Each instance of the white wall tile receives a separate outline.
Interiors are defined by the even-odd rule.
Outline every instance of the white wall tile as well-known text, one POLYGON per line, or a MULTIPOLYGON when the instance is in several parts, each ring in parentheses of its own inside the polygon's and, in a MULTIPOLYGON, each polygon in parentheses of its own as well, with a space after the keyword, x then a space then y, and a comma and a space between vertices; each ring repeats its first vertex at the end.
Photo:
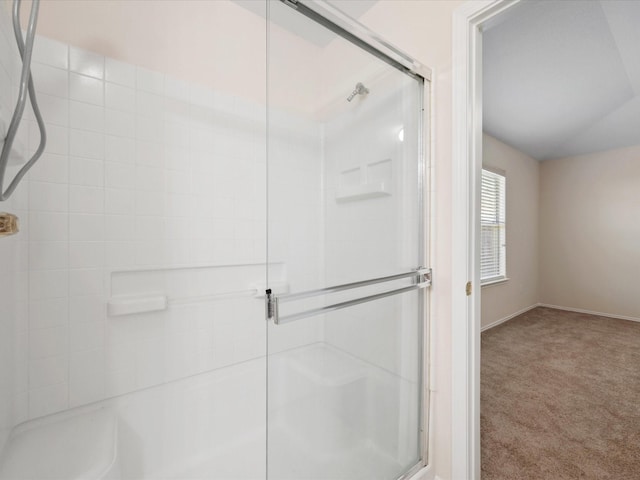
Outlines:
POLYGON ((103 160, 86 159, 88 158, 71 157, 69 160, 69 183, 72 185, 77 185, 99 187, 104 185, 104 172, 105 168, 103 160))
POLYGON ((106 144, 105 159, 110 162, 125 163, 134 163, 136 154, 136 145, 134 140, 130 138, 111 136, 107 135, 106 138, 106 144))
POLYGON ((56 269, 61 269, 68 268, 69 264, 69 246, 67 242, 55 241, 48 241, 44 242, 30 242, 29 247, 29 268, 33 270, 56 269))
POLYGON ((143 191, 149 190, 154 191, 164 191, 165 187, 165 170, 161 168, 155 168, 143 166, 136 166, 136 190, 143 191))
POLYGON ((129 87, 135 87, 135 68, 133 65, 118 61, 107 57, 105 60, 105 73, 107 81, 122 85, 129 87))
POLYGON ((69 239, 73 241, 103 241, 105 230, 104 219, 102 215, 80 214, 69 214, 69 239))
POLYGON ((133 113, 126 112, 110 109, 106 109, 106 133, 110 135, 133 138, 135 135, 135 117, 133 113))
POLYGON ((136 193, 134 190, 122 189, 107 188, 105 192, 105 213, 110 214, 128 214, 135 211, 136 205, 136 193))
POLYGON ((44 153, 29 172, 29 176, 30 180, 58 183, 67 183, 69 178, 68 163, 68 159, 66 155, 59 155, 44 153))
POLYGON ((30 208, 33 210, 55 212, 64 212, 68 211, 68 189, 67 185, 41 182, 32 182, 29 191, 29 196, 30 208))
MULTIPOLYGON (((52 154, 65 155, 69 152, 68 130, 66 127, 50 124, 45 124, 47 139, 45 150, 45 154, 52 154)), ((34 152, 39 146, 41 139, 38 126, 35 122, 29 122, 29 148, 31 152, 34 152)))
POLYGON ((104 194, 104 189, 101 187, 91 187, 75 185, 71 185, 69 188, 69 211, 73 213, 90 213, 97 214, 104 213, 104 205, 105 201, 104 194))
POLYGON ((29 401, 29 417, 34 418, 46 415, 63 410, 68 408, 68 383, 63 383, 30 390, 28 397, 29 401))
POLYGON ((164 85, 164 95, 169 98, 180 100, 188 103, 190 100, 190 92, 191 88, 189 83, 166 75, 164 85))
POLYGON ((104 104, 104 82, 98 79, 74 73, 69 73, 69 98, 82 102, 103 106, 104 104))
POLYGON ((95 78, 100 79, 104 79, 105 62, 103 56, 92 52, 77 48, 72 46, 69 50, 69 69, 73 72, 95 78))
POLYGON ((33 61, 31 69, 34 85, 36 92, 65 98, 69 98, 69 78, 67 70, 60 69, 34 62, 33 61))
MULTIPOLYGON (((69 124, 69 103, 68 99, 56 96, 48 95, 41 93, 36 96, 42 117, 45 123, 58 125, 67 127, 69 124)), ((35 118, 32 113, 30 113, 28 118, 33 119, 35 118)), ((25 115, 32 110, 25 110, 25 115)))
POLYGON ((136 138, 143 141, 150 142, 160 143, 163 141, 164 131, 164 125, 162 119, 157 117, 137 116, 136 119, 136 138))
POLYGON ((107 397, 118 396, 133 391, 135 388, 135 371, 129 368, 125 368, 120 370, 108 370, 105 375, 105 393, 107 397))
POLYGON ((30 359, 37 359, 63 355, 67 354, 68 348, 68 326, 59 326, 50 328, 34 330, 30 332, 29 345, 30 359))
POLYGON ((164 340, 161 336, 139 342, 137 346, 136 357, 136 387, 141 388, 162 382, 164 379, 164 358, 165 354, 164 345, 164 340))
POLYGON ((106 241, 133 241, 136 237, 136 223, 134 215, 105 215, 106 225, 106 241))
POLYGON ((142 216, 136 218, 135 227, 135 240, 141 240, 152 241, 164 237, 165 222, 165 218, 158 216, 142 216))
POLYGON ((69 48, 66 44, 38 35, 35 38, 34 46, 32 56, 32 62, 36 62, 63 69, 67 69, 68 65, 68 52, 69 48))
POLYGON ((106 303, 103 296, 74 296, 69 299, 69 319, 70 323, 90 322, 104 319, 106 314, 106 303))
POLYGON ((136 249, 137 245, 135 242, 108 242, 106 245, 106 266, 113 269, 128 267, 135 264, 136 249))
POLYGON ((93 105, 88 103, 73 101, 70 102, 70 124, 71 128, 83 130, 87 130, 102 133, 105 129, 104 108, 101 106, 93 105))
POLYGON ((66 297, 50 299, 36 301, 34 300, 29 303, 29 325, 30 329, 38 329, 66 325, 68 321, 69 313, 69 303, 66 297))
POLYGON ((104 242, 96 241, 91 242, 71 242, 69 245, 69 267, 73 269, 78 268, 98 268, 104 266, 105 251, 104 242))
POLYGON ((148 118, 148 117, 157 118, 165 113, 165 97, 155 94, 138 90, 136 92, 136 114, 141 117, 148 118))
POLYGON ((163 193, 155 191, 136 191, 135 204, 135 213, 138 215, 163 215, 165 211, 164 202, 164 197, 163 193))
POLYGON ((135 188, 136 182, 136 167, 127 164, 107 162, 105 169, 106 176, 105 181, 105 187, 122 188, 126 188, 130 189, 135 188))
POLYGON ((104 135, 98 133, 73 129, 70 129, 70 155, 78 157, 83 157, 97 159, 103 159, 105 156, 105 139, 104 135))
POLYGON ((154 93, 161 96, 164 92, 164 75, 141 67, 136 67, 136 87, 140 90, 154 93))
POLYGON ((67 213, 52 213, 33 211, 29 215, 29 234, 31 241, 56 241, 67 240, 69 237, 69 219, 67 213))
POLYGON ((135 90, 132 88, 107 82, 105 85, 105 104, 107 108, 129 112, 134 112, 136 108, 136 97, 135 90))
POLYGON ((69 359, 65 354, 59 356, 49 357, 42 359, 33 360, 30 364, 29 373, 29 386, 31 390, 49 385, 59 384, 68 381, 68 366, 69 359))
POLYGON ((30 300, 40 300, 60 297, 64 297, 68 295, 68 270, 43 270, 41 271, 34 271, 30 272, 29 281, 29 292, 30 300))
MULTIPOLYGON (((105 340, 105 324, 103 320, 98 321, 76 322, 70 324, 69 329, 70 352, 79 352, 87 350, 103 349, 105 340)), ((95 365, 84 365, 87 376, 91 375, 93 370, 95 369, 95 365)))
POLYGON ((70 269, 69 293, 73 296, 92 296, 101 295, 104 290, 104 272, 100 269, 70 269))
POLYGON ((156 167, 160 168, 164 166, 164 150, 162 144, 146 141, 139 141, 136 142, 136 162, 138 165, 142 165, 150 167, 156 167))
POLYGON ((71 356, 70 361, 69 403, 71 407, 96 401, 104 398, 104 351, 101 349, 75 353, 71 356))

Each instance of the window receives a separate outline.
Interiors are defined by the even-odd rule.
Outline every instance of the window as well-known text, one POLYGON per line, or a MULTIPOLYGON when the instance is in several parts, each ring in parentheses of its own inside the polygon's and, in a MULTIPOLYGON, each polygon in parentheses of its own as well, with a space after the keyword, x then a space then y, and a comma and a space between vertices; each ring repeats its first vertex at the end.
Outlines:
POLYGON ((481 284, 485 284, 506 279, 506 225, 505 220, 506 213, 505 200, 506 180, 504 174, 489 170, 483 169, 482 174, 481 203, 481 265, 480 270, 481 284))

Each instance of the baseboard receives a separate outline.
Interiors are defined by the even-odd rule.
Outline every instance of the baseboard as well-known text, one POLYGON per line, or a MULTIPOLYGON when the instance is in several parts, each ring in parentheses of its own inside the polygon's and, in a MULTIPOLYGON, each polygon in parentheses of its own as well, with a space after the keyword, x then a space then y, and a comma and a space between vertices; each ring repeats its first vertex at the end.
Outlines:
POLYGON ((481 328, 481 332, 483 332, 499 325, 513 318, 529 311, 537 307, 542 305, 538 303, 532 305, 518 311, 512 314, 500 319, 482 327, 481 328))
POLYGON ((567 307, 541 303, 536 306, 538 306, 555 309, 574 312, 606 317, 611 318, 632 321, 636 322, 640 322, 640 318, 636 317, 626 316, 607 313, 588 310, 575 308, 571 307, 567 307))

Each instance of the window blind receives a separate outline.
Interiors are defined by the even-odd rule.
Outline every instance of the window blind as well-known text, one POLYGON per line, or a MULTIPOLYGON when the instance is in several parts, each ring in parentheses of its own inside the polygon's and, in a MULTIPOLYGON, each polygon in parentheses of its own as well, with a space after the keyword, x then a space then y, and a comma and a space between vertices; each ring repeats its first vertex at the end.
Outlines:
POLYGON ((504 175, 483 169, 482 174, 481 203, 481 284, 506 278, 506 209, 505 205, 506 189, 506 180, 504 175))

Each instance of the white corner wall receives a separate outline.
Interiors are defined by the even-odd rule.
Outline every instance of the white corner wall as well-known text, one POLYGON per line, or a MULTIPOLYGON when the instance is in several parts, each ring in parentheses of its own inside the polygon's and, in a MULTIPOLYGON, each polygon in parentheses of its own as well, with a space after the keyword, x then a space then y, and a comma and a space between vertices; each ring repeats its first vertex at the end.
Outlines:
POLYGON ((506 172, 506 207, 507 229, 506 234, 507 250, 506 265, 508 281, 482 287, 481 301, 482 303, 481 322, 483 328, 500 322, 538 303, 538 276, 539 252, 538 243, 539 221, 539 162, 534 159, 488 135, 483 134, 483 166, 497 168, 506 172))
POLYGON ((545 304, 640 319, 640 303, 638 299, 637 274, 640 269, 640 146, 626 148, 548 161, 541 164, 540 243, 541 258, 540 271, 540 302, 545 304))

